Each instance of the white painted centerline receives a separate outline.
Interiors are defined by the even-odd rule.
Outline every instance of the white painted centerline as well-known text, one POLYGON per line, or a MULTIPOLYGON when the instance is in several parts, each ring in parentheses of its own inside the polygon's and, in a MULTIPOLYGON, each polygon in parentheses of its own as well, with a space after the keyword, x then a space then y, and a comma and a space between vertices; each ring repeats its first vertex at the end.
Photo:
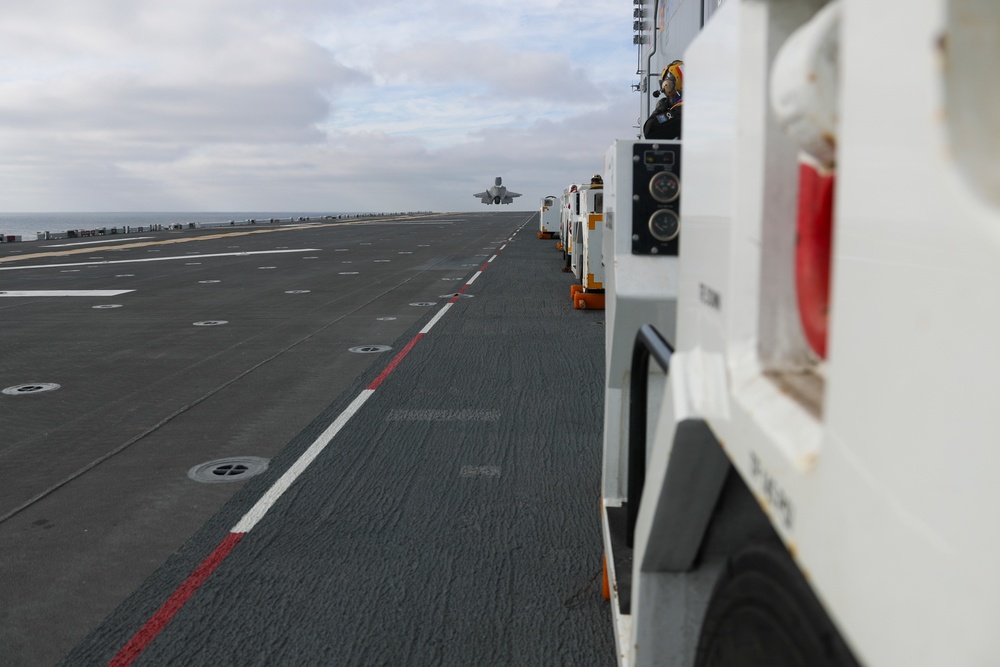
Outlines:
POLYGON ((372 395, 375 391, 367 389, 362 391, 336 419, 310 446, 241 519, 230 531, 234 533, 244 533, 249 532, 291 485, 319 455, 329 444, 336 435, 372 395))
POLYGON ((419 334, 424 334, 428 333, 431 329, 443 316, 450 308, 453 304, 449 302, 432 318, 424 328, 420 330, 419 334))
MULTIPOLYGON (((191 255, 174 256, 150 258, 98 261, 72 263, 0 267, 0 271, 51 268, 59 268, 77 266, 109 265, 116 264, 181 260, 191 260, 191 255)), ((251 251, 197 255, 198 258, 224 257, 290 253, 313 252, 321 250, 317 248, 304 248, 306 249, 283 250, 251 251)))
POLYGON ((0 297, 110 297, 133 292, 136 290, 130 289, 124 290, 30 290, 0 291, 0 297))

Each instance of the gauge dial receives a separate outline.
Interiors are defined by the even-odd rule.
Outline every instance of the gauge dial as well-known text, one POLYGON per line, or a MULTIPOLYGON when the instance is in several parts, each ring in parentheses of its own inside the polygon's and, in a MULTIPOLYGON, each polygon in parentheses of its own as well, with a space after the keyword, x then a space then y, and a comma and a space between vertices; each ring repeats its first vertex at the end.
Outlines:
POLYGON ((657 202, 664 203, 670 203, 677 199, 680 193, 680 185, 679 180, 675 174, 669 171, 661 171, 654 174, 648 185, 650 193, 657 202))
POLYGON ((652 236, 659 242, 669 242, 676 238, 679 234, 680 224, 679 216, 674 211, 667 209, 659 209, 650 216, 648 223, 649 230, 652 236))

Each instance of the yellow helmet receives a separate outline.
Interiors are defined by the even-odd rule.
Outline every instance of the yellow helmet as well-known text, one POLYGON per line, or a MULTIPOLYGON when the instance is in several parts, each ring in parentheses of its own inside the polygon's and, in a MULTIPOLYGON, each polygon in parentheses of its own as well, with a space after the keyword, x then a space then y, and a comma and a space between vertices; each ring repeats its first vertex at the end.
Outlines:
POLYGON ((682 60, 674 60, 663 69, 660 76, 661 82, 668 80, 668 75, 673 81, 673 87, 676 94, 680 95, 683 91, 683 72, 684 64, 682 60))

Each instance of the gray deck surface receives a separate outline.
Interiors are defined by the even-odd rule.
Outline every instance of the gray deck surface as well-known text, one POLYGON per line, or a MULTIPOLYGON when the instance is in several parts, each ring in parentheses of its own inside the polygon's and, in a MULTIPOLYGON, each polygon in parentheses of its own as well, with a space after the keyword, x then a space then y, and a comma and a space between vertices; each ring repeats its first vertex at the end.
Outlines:
MULTIPOLYGON (((220 233, 265 232, 150 246, 54 257, 0 263, 0 290, 136 288, 121 297, 0 298, 5 349, 0 359, 0 385, 59 382, 57 392, 0 398, 0 517, 25 506, 0 522, 0 655, 12 665, 106 664, 219 544, 242 515, 417 333, 448 299, 530 215, 522 212, 490 212, 288 230, 238 228, 220 233), (207 485, 187 479, 188 468, 212 459, 241 455, 271 458, 268 472, 240 483, 207 485), (10 266, 155 257, 275 250, 316 251, 76 267, 3 271, 10 266), (352 354, 347 348, 369 344, 392 345, 390 353, 352 354), (194 327, 203 320, 228 320, 226 326, 194 327)), ((535 239, 535 217, 410 353, 270 512, 236 547, 134 663, 142 665, 612 665, 615 648, 607 603, 600 599, 601 542, 598 515, 603 372, 603 313, 574 311, 554 242, 535 239)), ((221 236, 216 232, 158 233, 156 241, 221 236)), ((24 254, 43 251, 38 244, 21 244, 24 254)))

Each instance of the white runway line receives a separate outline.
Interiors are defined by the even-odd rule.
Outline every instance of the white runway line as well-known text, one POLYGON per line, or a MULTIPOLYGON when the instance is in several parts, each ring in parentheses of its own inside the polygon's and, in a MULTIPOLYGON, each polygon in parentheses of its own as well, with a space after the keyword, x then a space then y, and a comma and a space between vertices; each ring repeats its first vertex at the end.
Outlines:
POLYGON ((195 255, 188 255, 135 259, 84 262, 74 263, 0 267, 0 271, 51 268, 61 268, 75 266, 85 266, 108 265, 130 263, 181 260, 189 260, 194 257, 201 258, 224 257, 290 253, 313 252, 321 250, 317 248, 304 248, 306 249, 282 250, 252 251, 195 255))
POLYGON ((111 297, 135 291, 131 289, 124 290, 28 290, 0 291, 0 297, 111 297))
POLYGON ((272 486, 229 532, 233 533, 248 533, 259 522, 273 505, 329 444, 335 436, 371 396, 375 391, 366 389, 362 391, 346 409, 337 418, 310 446, 299 458, 272 486))

